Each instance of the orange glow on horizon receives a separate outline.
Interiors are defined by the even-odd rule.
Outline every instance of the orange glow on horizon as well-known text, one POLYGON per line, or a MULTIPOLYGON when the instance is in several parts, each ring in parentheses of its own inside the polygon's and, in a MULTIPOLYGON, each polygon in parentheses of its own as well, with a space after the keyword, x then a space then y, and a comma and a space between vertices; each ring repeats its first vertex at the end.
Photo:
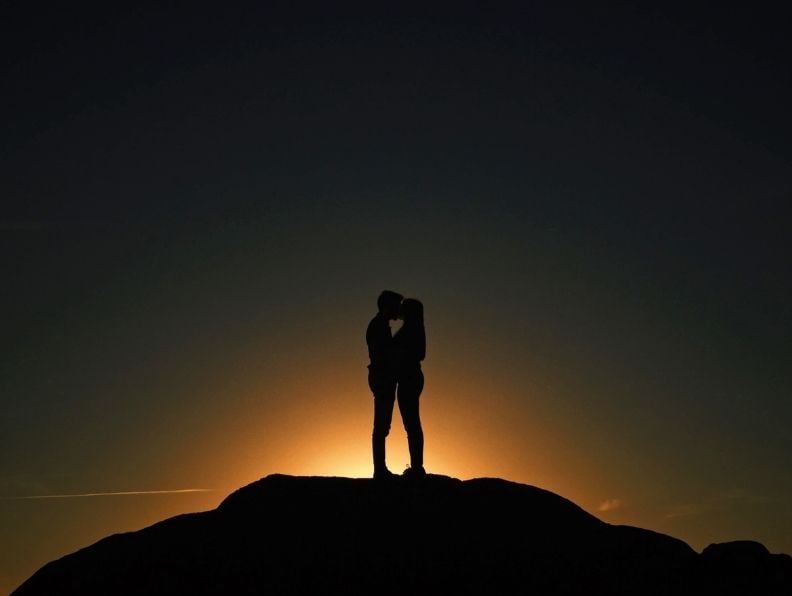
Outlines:
MULTIPOLYGON (((372 474, 371 451, 372 399, 366 379, 367 354, 359 333, 350 336, 349 330, 326 329, 322 346, 305 352, 303 344, 285 344, 272 360, 269 344, 253 345, 231 367, 215 371, 212 381, 186 388, 206 409, 192 433, 202 441, 176 445, 162 469, 179 469, 184 475, 173 481, 186 485, 210 486, 225 494, 272 473, 368 478, 372 474)), ((426 384, 421 399, 421 414, 425 437, 425 466, 428 472, 460 478, 495 477, 537 486, 556 492, 593 511, 604 499, 615 497, 610 486, 600 486, 594 453, 579 448, 586 431, 545 405, 558 399, 536 384, 495 371, 479 353, 462 353, 451 345, 454 340, 449 329, 433 328, 424 369, 426 384), (445 353, 446 360, 434 356, 445 353)), ((409 462, 406 437, 397 405, 387 446, 387 464, 394 473, 401 473, 409 462)), ((487 341, 478 337, 467 337, 469 345, 487 349, 487 341)), ((308 331, 294 330, 299 337, 308 331)))
MULTIPOLYGON (((34 545, 40 564, 86 545, 110 533, 135 530, 180 513, 213 509, 231 492, 272 473, 312 476, 372 477, 371 433, 373 401, 366 382, 364 345, 356 351, 342 351, 349 339, 327 331, 325 352, 301 353, 301 344, 282 351, 268 368, 256 363, 268 361, 265 349, 256 346, 232 367, 213 371, 205 377, 177 380, 176 410, 157 412, 145 438, 129 446, 130 460, 148 473, 146 486, 197 486, 211 488, 215 492, 151 497, 144 502, 101 503, 101 515, 86 510, 65 541, 34 545), (181 432, 174 440, 173 428, 181 432)), ((497 477, 546 489, 567 498, 605 521, 645 527, 690 540, 679 532, 679 518, 666 518, 657 506, 642 504, 635 494, 624 492, 637 479, 625 471, 623 460, 604 459, 608 447, 599 428, 593 435, 591 421, 575 417, 556 394, 532 379, 528 370, 519 378, 481 364, 481 354, 455 354, 456 360, 434 360, 432 351, 425 366, 426 386, 420 402, 425 438, 425 466, 428 472, 459 478, 497 477)), ((387 446, 387 462, 392 472, 401 473, 409 461, 406 437, 397 405, 387 446)), ((725 538, 711 532, 690 542, 696 549, 725 538)), ((63 508, 81 499, 50 499, 63 508)), ((479 338, 470 339, 470 345, 481 345, 479 338)), ((429 346, 443 354, 443 347, 429 346)))
MULTIPOLYGON (((225 459, 235 463, 225 467, 229 490, 273 473, 368 478, 372 473, 370 438, 372 419, 372 399, 363 377, 351 380, 338 371, 319 370, 311 382, 301 379, 293 384, 300 397, 290 397, 277 412, 261 411, 249 416, 237 415, 235 420, 246 420, 239 426, 232 442, 225 441, 225 459), (334 394, 327 395, 324 387, 336 387, 334 394)), ((460 478, 497 477, 544 487, 555 491, 572 490, 578 498, 583 489, 574 479, 580 477, 579 470, 569 468, 570 460, 564 461, 563 474, 554 469, 557 463, 548 446, 565 442, 551 436, 552 429, 543 428, 539 422, 519 420, 507 395, 492 397, 493 390, 468 378, 460 380, 449 374, 428 368, 427 386, 422 397, 422 421, 426 438, 425 463, 428 472, 460 478), (523 425, 520 435, 503 429, 504 422, 523 425)), ((396 405, 387 446, 387 463, 392 472, 401 473, 409 462, 406 437, 396 405)), ((255 403, 263 398, 252 397, 247 403, 255 403)))

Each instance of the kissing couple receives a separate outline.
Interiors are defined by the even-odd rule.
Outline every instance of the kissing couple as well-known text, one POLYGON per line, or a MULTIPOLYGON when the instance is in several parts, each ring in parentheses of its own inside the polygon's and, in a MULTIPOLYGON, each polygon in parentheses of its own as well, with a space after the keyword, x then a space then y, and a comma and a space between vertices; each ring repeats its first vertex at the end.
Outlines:
POLYGON ((425 359, 426 343, 422 302, 416 299, 406 298, 396 292, 385 290, 379 296, 377 302, 378 311, 367 326, 366 339, 370 361, 368 368, 368 382, 374 398, 374 419, 372 437, 372 449, 375 479, 388 479, 396 476, 386 466, 385 446, 392 419, 394 402, 398 401, 399 409, 407 435, 410 457, 410 466, 404 471, 404 476, 420 478, 426 475, 423 465, 423 447, 424 441, 419 412, 419 399, 425 382, 420 362, 425 359), (402 318, 403 324, 395 335, 391 334, 390 321, 402 318))

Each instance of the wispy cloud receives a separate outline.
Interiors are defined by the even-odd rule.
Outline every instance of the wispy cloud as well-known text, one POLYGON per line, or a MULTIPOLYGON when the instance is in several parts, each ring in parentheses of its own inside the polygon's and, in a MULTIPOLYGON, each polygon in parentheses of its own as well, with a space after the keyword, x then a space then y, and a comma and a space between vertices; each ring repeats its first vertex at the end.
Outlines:
POLYGON ((600 503, 597 509, 600 512, 608 512, 617 510, 623 508, 623 500, 616 498, 611 498, 604 501, 600 503))
POLYGON ((664 514, 665 519, 672 519, 704 514, 717 514, 725 511, 765 505, 777 501, 777 499, 755 493, 738 487, 712 494, 701 501, 675 505, 667 509, 664 514))
POLYGON ((35 495, 18 496, 0 497, 0 499, 11 500, 26 500, 49 499, 79 498, 90 497, 123 496, 178 494, 212 492, 216 489, 198 488, 189 488, 185 489, 165 490, 133 491, 116 491, 100 492, 78 493, 35 495))

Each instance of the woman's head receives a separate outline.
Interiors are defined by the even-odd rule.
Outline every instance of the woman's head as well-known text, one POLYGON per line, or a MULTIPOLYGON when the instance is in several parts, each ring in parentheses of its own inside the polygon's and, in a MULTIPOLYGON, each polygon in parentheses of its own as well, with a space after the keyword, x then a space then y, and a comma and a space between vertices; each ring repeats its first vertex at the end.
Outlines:
POLYGON ((401 303, 402 317, 406 325, 410 323, 423 325, 423 305, 419 300, 412 298, 407 298, 401 303))

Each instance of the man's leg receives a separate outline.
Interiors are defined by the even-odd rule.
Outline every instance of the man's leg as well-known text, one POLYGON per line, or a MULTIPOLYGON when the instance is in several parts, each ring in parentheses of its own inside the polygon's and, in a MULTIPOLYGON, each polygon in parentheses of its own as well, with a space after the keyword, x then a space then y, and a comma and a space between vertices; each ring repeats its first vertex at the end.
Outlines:
POLYGON ((390 383, 381 383, 380 385, 372 384, 372 390, 374 393, 374 420, 372 436, 372 452, 375 476, 378 473, 387 473, 385 450, 386 438, 389 433, 392 420, 392 416, 395 397, 395 386, 390 383))

